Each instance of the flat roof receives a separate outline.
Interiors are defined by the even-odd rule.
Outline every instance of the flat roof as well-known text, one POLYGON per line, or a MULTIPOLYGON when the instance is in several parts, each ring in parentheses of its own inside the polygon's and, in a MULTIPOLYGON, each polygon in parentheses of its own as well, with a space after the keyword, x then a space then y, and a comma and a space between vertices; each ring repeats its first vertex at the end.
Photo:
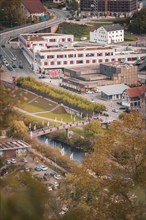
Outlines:
POLYGON ((104 93, 109 96, 111 95, 115 95, 122 94, 125 89, 129 88, 130 87, 124 84, 114 84, 116 85, 111 85, 101 86, 97 87, 98 90, 104 93))
POLYGON ((30 147, 30 145, 25 142, 21 140, 9 139, 4 139, 0 140, 0 151, 13 150, 24 149, 30 147))

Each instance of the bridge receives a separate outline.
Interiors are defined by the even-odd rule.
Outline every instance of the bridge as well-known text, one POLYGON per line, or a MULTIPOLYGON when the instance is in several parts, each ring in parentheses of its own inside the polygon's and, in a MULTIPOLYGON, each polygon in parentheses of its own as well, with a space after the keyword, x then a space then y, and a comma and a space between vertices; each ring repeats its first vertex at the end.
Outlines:
POLYGON ((58 126, 50 127, 51 128, 47 127, 39 130, 34 131, 30 131, 30 137, 33 138, 48 134, 53 132, 63 130, 65 129, 66 131, 66 137, 70 136, 69 135, 69 128, 80 127, 88 124, 91 120, 92 119, 89 119, 85 120, 77 122, 63 124, 58 126))

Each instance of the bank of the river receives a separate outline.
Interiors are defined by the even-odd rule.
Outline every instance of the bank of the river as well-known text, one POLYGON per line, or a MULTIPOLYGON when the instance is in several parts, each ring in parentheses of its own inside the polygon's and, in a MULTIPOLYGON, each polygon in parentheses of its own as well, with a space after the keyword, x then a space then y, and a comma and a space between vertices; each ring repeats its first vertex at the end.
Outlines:
POLYGON ((37 139, 42 143, 44 143, 48 145, 48 147, 49 147, 55 150, 58 149, 61 153, 62 155, 66 155, 72 160, 76 161, 77 163, 81 163, 85 156, 85 152, 81 149, 78 149, 73 146, 68 145, 68 144, 58 140, 46 137, 47 136, 42 136, 37 139))

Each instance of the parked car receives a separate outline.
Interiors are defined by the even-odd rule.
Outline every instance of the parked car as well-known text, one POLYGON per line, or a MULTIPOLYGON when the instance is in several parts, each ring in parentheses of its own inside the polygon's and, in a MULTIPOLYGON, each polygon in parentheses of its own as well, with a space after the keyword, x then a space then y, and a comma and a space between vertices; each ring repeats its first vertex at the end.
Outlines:
POLYGON ((61 175, 57 174, 58 175, 54 175, 54 178, 58 180, 62 179, 61 175))
POLYGON ((85 94, 93 94, 93 91, 89 90, 85 92, 87 93, 85 94))
POLYGON ((16 68, 18 67, 14 64, 12 64, 13 69, 14 68, 16 68))
POLYGON ((112 112, 118 113, 119 111, 116 109, 112 109, 112 112))
POLYGON ((23 65, 21 64, 19 64, 19 68, 22 69, 23 69, 23 65))
POLYGON ((11 164, 11 160, 9 159, 7 159, 6 162, 6 164, 11 164))
POLYGON ((13 57, 12 60, 15 61, 16 61, 16 57, 13 57))
POLYGON ((3 48, 6 46, 3 44, 0 46, 3 48))
POLYGON ((11 159, 11 163, 14 164, 16 164, 16 160, 15 159, 11 159))
POLYGON ((28 161, 27 158, 22 158, 21 161, 25 163, 29 162, 28 161))
POLYGON ((45 171, 49 168, 47 166, 43 165, 40 166, 40 167, 42 171, 45 171))
POLYGON ((54 175, 56 175, 55 171, 53 174, 53 172, 49 174, 51 175, 49 176, 54 177, 54 175))
POLYGON ((48 191, 52 191, 53 190, 51 186, 48 186, 48 191))
POLYGON ((36 171, 42 171, 41 167, 39 166, 38 166, 33 169, 36 171))

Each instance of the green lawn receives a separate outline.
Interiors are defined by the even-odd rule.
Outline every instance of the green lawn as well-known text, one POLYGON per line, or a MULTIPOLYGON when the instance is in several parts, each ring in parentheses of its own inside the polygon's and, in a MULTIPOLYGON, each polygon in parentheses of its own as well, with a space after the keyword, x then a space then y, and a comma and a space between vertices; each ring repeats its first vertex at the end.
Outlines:
POLYGON ((26 103, 22 103, 24 104, 21 104, 20 108, 21 108, 26 111, 31 113, 40 112, 46 111, 46 110, 40 107, 32 105, 33 104, 26 103))
MULTIPOLYGON (((60 121, 63 120, 63 122, 73 122, 74 121, 74 117, 72 116, 71 118, 71 115, 66 113, 67 114, 56 114, 52 112, 47 112, 49 113, 46 113, 36 114, 43 117, 51 118, 49 119, 54 119, 55 121, 55 119, 60 121)), ((81 119, 79 117, 75 117, 75 121, 77 121, 81 119)))
POLYGON ((124 40, 127 41, 136 41, 137 39, 137 38, 134 34, 126 33, 124 35, 124 40))

